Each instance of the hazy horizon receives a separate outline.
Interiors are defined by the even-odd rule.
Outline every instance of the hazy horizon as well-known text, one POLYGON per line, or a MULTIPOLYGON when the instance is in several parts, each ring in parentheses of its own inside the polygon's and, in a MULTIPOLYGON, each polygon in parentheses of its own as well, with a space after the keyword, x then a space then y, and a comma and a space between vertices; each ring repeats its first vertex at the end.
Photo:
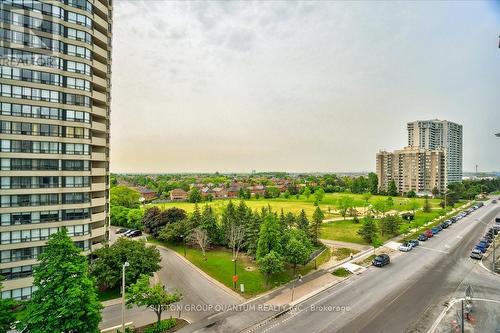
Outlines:
POLYGON ((111 138, 111 171, 119 173, 148 173, 243 172, 274 170, 292 172, 367 172, 375 170, 375 156, 378 151, 400 149, 407 145, 406 123, 419 119, 444 119, 462 124, 464 131, 464 171, 491 171, 500 170, 500 140, 492 134, 500 132, 500 74, 498 40, 500 29, 500 4, 492 2, 199 2, 126 1, 114 2, 111 138))

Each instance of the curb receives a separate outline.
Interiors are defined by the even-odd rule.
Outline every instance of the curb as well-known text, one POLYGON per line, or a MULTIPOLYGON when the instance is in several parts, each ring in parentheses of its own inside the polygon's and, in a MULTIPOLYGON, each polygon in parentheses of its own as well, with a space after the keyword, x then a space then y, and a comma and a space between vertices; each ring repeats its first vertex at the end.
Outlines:
POLYGON ((175 251, 166 247, 165 246, 153 243, 148 243, 149 245, 153 245, 161 248, 165 250, 165 251, 169 251, 175 254, 175 255, 202 275, 210 282, 223 290, 227 293, 235 297, 239 300, 240 303, 244 301, 246 301, 246 299, 238 293, 231 289, 226 286, 212 277, 210 276, 187 259, 175 251))

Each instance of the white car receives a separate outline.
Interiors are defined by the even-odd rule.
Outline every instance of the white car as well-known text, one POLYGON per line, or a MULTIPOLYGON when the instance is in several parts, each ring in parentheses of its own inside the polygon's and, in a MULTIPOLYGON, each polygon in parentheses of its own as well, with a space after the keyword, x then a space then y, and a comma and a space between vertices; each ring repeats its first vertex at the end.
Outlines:
POLYGON ((413 249, 413 245, 411 243, 407 242, 402 244, 397 248, 401 251, 406 252, 413 250, 411 249, 413 249))

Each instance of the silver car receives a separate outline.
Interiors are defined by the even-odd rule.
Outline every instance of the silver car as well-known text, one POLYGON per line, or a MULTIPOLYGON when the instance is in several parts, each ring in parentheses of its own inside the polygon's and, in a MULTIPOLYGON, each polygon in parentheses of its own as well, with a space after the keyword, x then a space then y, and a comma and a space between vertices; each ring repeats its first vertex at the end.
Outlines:
POLYGON ((478 259, 478 260, 482 259, 483 255, 481 251, 477 249, 473 249, 471 252, 470 257, 473 259, 478 259))

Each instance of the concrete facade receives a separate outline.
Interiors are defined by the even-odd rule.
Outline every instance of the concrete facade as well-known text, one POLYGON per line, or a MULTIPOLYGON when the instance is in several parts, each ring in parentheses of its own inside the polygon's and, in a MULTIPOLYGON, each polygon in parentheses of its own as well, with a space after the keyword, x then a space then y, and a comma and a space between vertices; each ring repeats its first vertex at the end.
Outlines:
POLYGON ((387 191, 390 180, 394 180, 399 193, 404 195, 412 190, 418 193, 431 193, 435 187, 442 193, 446 187, 446 151, 443 149, 433 150, 411 147, 391 152, 382 151, 377 154, 377 163, 376 167, 379 180, 379 189, 382 191, 387 191))
POLYGON ((0 48, 1 69, 0 122, 1 174, 0 273, 4 276, 2 298, 27 299, 32 293, 32 270, 50 235, 65 227, 77 246, 87 255, 101 246, 109 232, 109 129, 111 74, 112 0, 76 0, 36 1, 2 1, 0 48))

